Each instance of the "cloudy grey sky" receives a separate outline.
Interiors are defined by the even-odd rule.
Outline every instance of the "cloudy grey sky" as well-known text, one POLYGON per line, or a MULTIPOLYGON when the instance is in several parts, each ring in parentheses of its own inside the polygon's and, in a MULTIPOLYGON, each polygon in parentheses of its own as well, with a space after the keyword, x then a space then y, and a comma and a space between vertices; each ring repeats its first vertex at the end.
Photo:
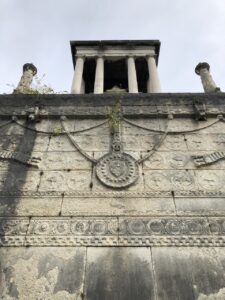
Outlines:
POLYGON ((225 0, 219 0, 0 0, 0 93, 9 92, 13 89, 8 87, 7 83, 16 84, 20 78, 23 64, 27 62, 33 62, 38 68, 39 76, 46 74, 45 83, 49 84, 57 91, 70 91, 73 73, 73 69, 69 41, 74 40, 134 39, 159 39, 161 43, 161 50, 159 62, 159 71, 163 92, 201 92, 202 88, 199 78, 194 73, 194 68, 199 61, 207 61, 211 66, 211 72, 218 86, 225 91, 225 0))

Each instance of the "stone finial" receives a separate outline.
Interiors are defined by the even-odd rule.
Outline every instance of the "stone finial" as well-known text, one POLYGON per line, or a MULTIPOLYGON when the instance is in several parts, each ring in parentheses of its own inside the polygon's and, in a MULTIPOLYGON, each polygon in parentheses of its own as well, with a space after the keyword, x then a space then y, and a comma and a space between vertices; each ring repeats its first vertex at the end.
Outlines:
POLYGON ((27 71, 31 70, 33 72, 33 76, 35 76, 37 73, 37 68, 31 63, 27 63, 23 65, 23 74, 26 70, 27 71))
POLYGON ((33 78, 37 73, 37 68, 31 63, 27 63, 23 65, 23 73, 16 89, 14 92, 15 93, 29 93, 31 90, 31 85, 33 78))
POLYGON ((210 66, 207 62, 203 62, 198 64, 195 69, 195 73, 201 77, 202 84, 205 92, 208 93, 212 92, 216 92, 220 91, 220 88, 216 86, 216 85, 210 73, 210 66))

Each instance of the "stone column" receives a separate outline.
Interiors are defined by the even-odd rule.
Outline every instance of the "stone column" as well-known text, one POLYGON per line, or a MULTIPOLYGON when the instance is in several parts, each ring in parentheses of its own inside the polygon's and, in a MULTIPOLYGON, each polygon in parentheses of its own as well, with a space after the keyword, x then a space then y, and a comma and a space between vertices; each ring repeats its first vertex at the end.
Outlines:
POLYGON ((96 62, 95 82, 94 85, 94 94, 102 94, 104 91, 104 58, 100 56, 101 57, 97 57, 96 62))
POLYGON ((85 58, 83 56, 79 56, 76 58, 76 62, 74 74, 73 81, 72 80, 71 94, 81 94, 82 88, 83 70, 84 66, 84 62, 85 58))
POLYGON ((203 87, 205 92, 207 93, 212 92, 216 92, 220 91, 220 88, 216 86, 216 85, 209 71, 210 69, 210 67, 208 63, 204 62, 202 63, 200 63, 196 66, 195 71, 197 75, 200 75, 203 87))
POLYGON ((129 93, 138 93, 138 89, 137 76, 136 72, 135 61, 134 57, 129 57, 127 58, 128 74, 128 85, 129 93))
POLYGON ((81 92, 81 94, 85 94, 85 82, 83 78, 82 77, 81 90, 80 94, 81 92))
POLYGON ((31 89, 31 85, 33 78, 37 73, 37 69, 34 65, 30 63, 25 63, 23 67, 23 73, 17 87, 14 92, 15 93, 28 93, 31 89))
POLYGON ((156 61, 154 56, 147 56, 147 60, 149 75, 149 79, 147 85, 147 92, 150 93, 160 93, 161 91, 160 81, 159 79, 158 72, 156 64, 156 61))

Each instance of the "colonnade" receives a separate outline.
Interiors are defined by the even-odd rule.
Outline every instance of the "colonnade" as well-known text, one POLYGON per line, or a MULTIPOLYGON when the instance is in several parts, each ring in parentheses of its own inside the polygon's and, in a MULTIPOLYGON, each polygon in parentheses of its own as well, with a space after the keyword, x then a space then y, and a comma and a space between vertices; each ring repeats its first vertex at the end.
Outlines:
MULTIPOLYGON (((147 56, 146 58, 148 67, 149 75, 149 79, 147 83, 147 93, 160 93, 161 91, 160 83, 157 69, 155 57, 153 56, 147 56)), ((71 94, 80 94, 84 93, 84 88, 83 73, 84 68, 85 56, 76 56, 76 64, 72 83, 71 94)), ((102 56, 98 56, 96 59, 96 65, 94 87, 94 94, 102 94, 104 91, 104 62, 105 58, 102 56)), ((135 63, 135 56, 129 56, 125 59, 127 60, 128 82, 128 89, 129 93, 138 93, 138 84, 136 68, 135 63)))

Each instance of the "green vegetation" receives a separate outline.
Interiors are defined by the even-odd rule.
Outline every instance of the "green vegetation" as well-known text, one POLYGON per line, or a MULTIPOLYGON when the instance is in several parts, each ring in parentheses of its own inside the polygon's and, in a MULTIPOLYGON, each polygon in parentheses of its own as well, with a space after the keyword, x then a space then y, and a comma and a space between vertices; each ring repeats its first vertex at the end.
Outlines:
POLYGON ((106 113, 108 117, 108 121, 111 132, 113 132, 117 129, 119 128, 121 115, 121 100, 119 99, 114 107, 107 107, 107 109, 106 113))

